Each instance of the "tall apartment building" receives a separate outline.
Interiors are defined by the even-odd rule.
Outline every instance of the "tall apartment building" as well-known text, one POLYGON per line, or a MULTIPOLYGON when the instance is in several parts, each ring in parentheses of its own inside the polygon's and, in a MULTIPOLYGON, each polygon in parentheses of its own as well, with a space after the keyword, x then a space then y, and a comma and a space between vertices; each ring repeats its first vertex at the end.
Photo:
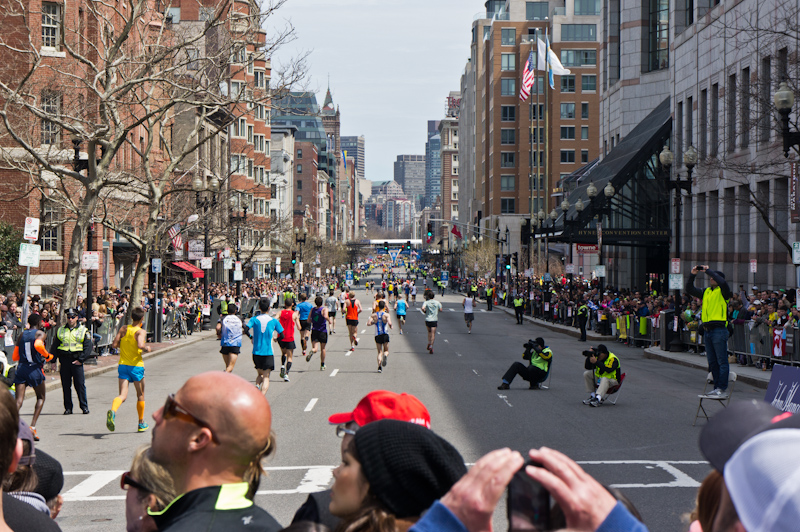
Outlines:
POLYGON ((441 174, 442 186, 441 201, 442 209, 441 218, 453 221, 459 221, 459 170, 460 172, 458 141, 459 141, 458 130, 459 120, 456 106, 445 118, 440 121, 439 129, 441 140, 441 174))
POLYGON ((325 212, 324 195, 328 182, 320 182, 318 168, 318 152, 314 143, 307 141, 295 142, 294 187, 294 227, 301 227, 305 226, 312 236, 324 235, 324 231, 320 231, 320 222, 325 219, 319 215, 325 212))
POLYGON ((428 121, 428 139, 425 146, 425 189, 424 206, 429 207, 433 206, 438 198, 441 194, 441 137, 438 131, 439 121, 428 121), (437 129, 432 134, 430 128, 434 123, 437 129))
POLYGON ((398 155, 394 165, 394 181, 401 186, 406 197, 411 200, 417 205, 421 204, 425 196, 426 192, 425 188, 426 182, 425 170, 426 170, 426 155, 398 155))
POLYGON ((357 176, 360 182, 365 179, 365 138, 362 134, 361 136, 341 136, 341 147, 346 156, 354 158, 354 165, 356 168, 357 176))

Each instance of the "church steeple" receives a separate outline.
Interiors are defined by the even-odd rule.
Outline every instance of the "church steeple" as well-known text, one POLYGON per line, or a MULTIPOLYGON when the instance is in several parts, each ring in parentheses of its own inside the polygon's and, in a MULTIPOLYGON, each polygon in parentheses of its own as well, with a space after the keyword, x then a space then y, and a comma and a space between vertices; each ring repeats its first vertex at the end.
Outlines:
POLYGON ((325 99, 323 105, 323 109, 333 109, 333 102, 331 92, 330 90, 330 86, 328 86, 325 99))

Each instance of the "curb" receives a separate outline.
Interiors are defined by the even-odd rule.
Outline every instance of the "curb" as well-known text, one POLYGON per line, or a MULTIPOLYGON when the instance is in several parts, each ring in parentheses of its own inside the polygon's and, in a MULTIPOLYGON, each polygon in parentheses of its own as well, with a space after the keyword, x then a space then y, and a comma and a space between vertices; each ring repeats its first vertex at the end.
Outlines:
MULTIPOLYGON (((533 324, 547 329, 551 331, 567 335, 579 339, 580 337, 580 331, 572 327, 551 323, 525 315, 523 319, 533 324)), ((587 331, 587 341, 591 340, 603 342, 615 342, 616 338, 613 336, 606 336, 587 331)), ((515 315, 514 311, 506 307, 495 306, 495 308, 499 309, 514 317, 515 315)))
MULTIPOLYGON (((651 347, 644 349, 644 357, 646 358, 701 370, 708 373, 708 365, 700 361, 696 362, 674 358, 667 355, 662 354, 661 350, 653 350, 651 347)), ((770 379, 765 380, 756 378, 736 372, 737 374, 737 381, 757 388, 767 390, 770 379)))
MULTIPOLYGON (((213 339, 215 334, 214 331, 205 331, 198 333, 197 337, 189 339, 184 342, 163 347, 151 353, 143 353, 142 358, 145 360, 168 353, 177 349, 200 342, 207 339, 213 339), (205 335, 199 336, 204 333, 210 333, 205 335)), ((83 373, 86 380, 96 376, 109 372, 117 368, 119 364, 113 364, 100 368, 94 368, 83 373)), ((63 388, 59 377, 54 380, 48 381, 45 390, 50 391, 63 388)), ((32 388, 28 387, 25 394, 25 398, 31 397, 35 397, 35 392, 32 388)))

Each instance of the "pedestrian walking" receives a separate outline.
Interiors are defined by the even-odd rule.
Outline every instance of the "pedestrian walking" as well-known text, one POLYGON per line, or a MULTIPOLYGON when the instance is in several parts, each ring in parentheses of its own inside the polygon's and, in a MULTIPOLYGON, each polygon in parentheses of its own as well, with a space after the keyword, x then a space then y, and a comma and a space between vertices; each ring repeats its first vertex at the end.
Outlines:
POLYGON ((63 415, 71 415, 73 410, 72 393, 73 383, 81 411, 85 414, 89 414, 89 410, 85 384, 84 363, 92 354, 92 336, 84 325, 78 323, 78 313, 76 308, 68 308, 65 312, 67 323, 58 329, 51 349, 60 362, 60 373, 65 411, 63 415))
POLYGON ((523 324, 524 308, 524 300, 521 294, 517 294, 513 299, 513 303, 514 307, 516 320, 517 324, 523 324))
POLYGON ((422 310, 425 316, 425 322, 428 332, 428 344, 427 349, 432 355, 434 351, 435 336, 438 325, 438 314, 442 307, 441 303, 433 298, 436 296, 432 290, 427 290, 425 293, 425 301, 422 306, 422 310))
POLYGON ((129 387, 129 383, 133 383, 137 396, 138 432, 145 432, 149 426, 144 422, 145 400, 145 383, 144 379, 145 371, 141 352, 151 352, 151 347, 146 345, 147 332, 142 327, 145 310, 141 307, 137 307, 131 312, 132 325, 121 327, 111 344, 113 348, 120 350, 118 373, 119 394, 112 402, 112 407, 107 413, 106 427, 111 431, 115 431, 115 417, 117 411, 127 398, 129 387))
POLYGON ((577 317, 578 323, 581 333, 579 341, 584 342, 586 341, 586 334, 587 322, 589 315, 589 307, 587 306, 585 298, 581 298, 581 302, 578 308, 577 313, 577 317))
POLYGON ((487 310, 491 312, 493 307, 494 289, 494 285, 490 284, 486 289, 487 310))

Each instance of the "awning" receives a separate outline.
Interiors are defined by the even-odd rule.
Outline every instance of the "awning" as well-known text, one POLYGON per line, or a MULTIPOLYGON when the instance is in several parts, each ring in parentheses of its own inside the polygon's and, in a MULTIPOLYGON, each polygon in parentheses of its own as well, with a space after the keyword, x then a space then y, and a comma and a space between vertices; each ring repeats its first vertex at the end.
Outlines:
POLYGON ((198 268, 190 263, 186 262, 172 262, 172 266, 173 265, 188 272, 192 273, 193 278, 204 278, 204 273, 202 269, 198 268))

